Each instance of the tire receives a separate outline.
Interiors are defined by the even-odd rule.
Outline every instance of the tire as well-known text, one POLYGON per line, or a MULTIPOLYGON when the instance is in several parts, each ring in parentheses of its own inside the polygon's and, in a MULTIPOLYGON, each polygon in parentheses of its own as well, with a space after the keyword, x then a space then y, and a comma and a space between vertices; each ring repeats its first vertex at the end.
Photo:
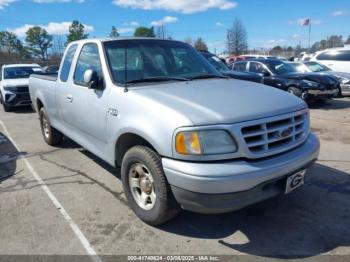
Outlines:
POLYGON ((3 110, 6 112, 11 112, 12 110, 12 108, 4 103, 3 104, 3 110))
POLYGON ((146 223, 154 226, 162 224, 168 221, 174 217, 179 213, 180 209, 172 193, 164 173, 160 156, 155 152, 149 148, 144 146, 135 146, 127 151, 122 161, 121 174, 124 191, 130 207, 139 218, 146 223), (146 201, 138 201, 141 199, 148 199, 146 201), (133 181, 137 181, 136 185, 133 181), (142 198, 142 195, 147 197, 142 198))
POLYGON ((51 126, 46 110, 42 107, 39 112, 39 116, 40 120, 42 134, 45 141, 48 145, 54 146, 62 142, 63 138, 63 134, 51 126))
POLYGON ((11 112, 11 109, 13 109, 9 106, 5 104, 2 94, 0 92, 0 104, 4 105, 3 106, 3 110, 6 112, 11 112))
POLYGON ((343 96, 342 94, 342 90, 340 86, 338 88, 338 93, 336 97, 338 98, 342 98, 343 96))
POLYGON ((292 94, 298 97, 301 97, 302 93, 300 89, 297 88, 292 86, 293 87, 289 87, 287 91, 292 94))

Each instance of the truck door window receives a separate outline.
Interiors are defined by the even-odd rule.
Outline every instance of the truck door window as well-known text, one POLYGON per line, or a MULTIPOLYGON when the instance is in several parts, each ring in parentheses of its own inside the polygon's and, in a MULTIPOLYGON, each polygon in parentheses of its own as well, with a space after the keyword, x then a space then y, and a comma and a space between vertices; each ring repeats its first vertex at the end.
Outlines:
POLYGON ((90 69, 96 72, 99 79, 102 79, 102 69, 99 55, 98 46, 93 43, 89 43, 84 45, 80 53, 76 66, 74 76, 74 83, 78 85, 87 86, 84 82, 84 74, 86 70, 90 69))
POLYGON ((60 79, 62 82, 66 82, 68 78, 72 62, 73 58, 77 48, 77 45, 72 45, 68 50, 64 59, 64 61, 62 65, 62 68, 60 74, 60 79))

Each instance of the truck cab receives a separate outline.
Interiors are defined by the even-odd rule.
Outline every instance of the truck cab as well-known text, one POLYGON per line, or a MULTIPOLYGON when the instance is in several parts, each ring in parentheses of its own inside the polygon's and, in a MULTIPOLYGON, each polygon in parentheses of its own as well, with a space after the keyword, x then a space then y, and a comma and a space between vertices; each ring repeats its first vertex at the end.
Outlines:
POLYGON ((190 45, 178 41, 143 38, 125 38, 120 39, 88 39, 70 43, 67 47, 57 76, 32 75, 29 82, 31 99, 39 117, 43 137, 46 143, 53 146, 63 142, 63 135, 70 138, 111 165, 120 168, 122 184, 130 207, 140 219, 151 225, 159 225, 171 219, 182 209, 203 213, 219 213, 233 211, 272 197, 290 192, 303 185, 305 170, 317 159, 319 151, 319 140, 310 131, 308 106, 302 100, 288 93, 256 83, 225 78, 190 45))

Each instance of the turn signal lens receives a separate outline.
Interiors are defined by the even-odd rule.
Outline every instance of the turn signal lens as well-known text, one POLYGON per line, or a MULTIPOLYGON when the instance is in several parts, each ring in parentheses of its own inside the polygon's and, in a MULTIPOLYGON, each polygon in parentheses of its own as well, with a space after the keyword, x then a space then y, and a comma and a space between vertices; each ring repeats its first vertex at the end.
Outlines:
POLYGON ((180 154, 200 155, 202 153, 201 148, 200 142, 199 135, 197 132, 181 132, 177 134, 176 139, 176 151, 180 154))

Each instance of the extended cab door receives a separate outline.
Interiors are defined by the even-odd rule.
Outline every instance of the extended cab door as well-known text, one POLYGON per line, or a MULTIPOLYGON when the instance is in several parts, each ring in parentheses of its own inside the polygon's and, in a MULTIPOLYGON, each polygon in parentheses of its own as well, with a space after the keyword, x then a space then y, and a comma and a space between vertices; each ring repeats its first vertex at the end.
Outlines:
POLYGON ((98 140, 102 142, 106 142, 107 126, 107 122, 106 122, 108 102, 109 90, 105 88, 100 90, 94 89, 90 89, 84 82, 84 74, 86 70, 90 69, 95 71, 101 80, 104 78, 100 57, 100 52, 98 44, 93 42, 89 43, 86 43, 81 47, 77 49, 77 53, 73 63, 69 79, 66 84, 61 86, 60 95, 59 93, 62 111, 62 117, 65 123, 79 134, 87 141, 91 141, 91 139, 98 140))

